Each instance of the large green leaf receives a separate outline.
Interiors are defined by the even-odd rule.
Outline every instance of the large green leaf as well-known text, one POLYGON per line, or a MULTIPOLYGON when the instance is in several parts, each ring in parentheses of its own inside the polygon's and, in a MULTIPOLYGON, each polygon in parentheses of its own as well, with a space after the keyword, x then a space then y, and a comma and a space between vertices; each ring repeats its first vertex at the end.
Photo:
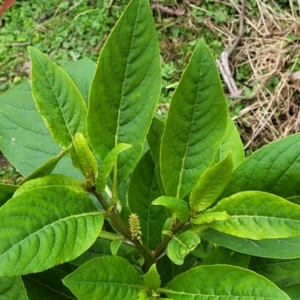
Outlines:
POLYGON ((275 258, 285 259, 300 258, 300 236, 290 238, 282 239, 273 239, 255 240, 240 238, 220 232, 211 228, 209 228, 200 233, 200 238, 233 250, 239 252, 243 253, 257 256, 275 258))
POLYGON ((88 135, 94 151, 102 160, 118 143, 127 143, 132 145, 132 149, 120 154, 115 172, 117 172, 118 184, 133 170, 142 152, 144 143, 159 97, 161 85, 161 73, 159 47, 154 23, 148 0, 132 0, 129 4, 108 38, 100 54, 98 65, 91 89, 88 113, 88 135))
POLYGON ((90 260, 64 279, 63 282, 77 297, 80 300, 107 299, 121 300, 128 299, 137 299, 139 291, 145 288, 137 270, 126 260, 117 256, 105 256, 90 260))
POLYGON ((276 282, 276 283, 284 292, 290 296, 291 300, 299 300, 300 298, 300 272, 299 272, 295 274, 291 274, 289 277, 282 280, 276 282))
POLYGON ((3 300, 28 300, 27 294, 23 283, 20 277, 16 276, 12 277, 0 277, 0 299, 3 300))
POLYGON ((221 212, 226 211, 230 218, 223 220, 217 220, 209 224, 212 228, 225 233, 239 237, 257 240, 269 238, 286 238, 300 235, 300 206, 292 203, 280 197, 268 193, 256 191, 249 191, 235 194, 230 197, 222 199, 215 207, 206 211, 203 215, 204 217, 206 212, 209 213, 221 212))
POLYGON ((50 186, 36 187, 22 192, 8 201, 0 209, 0 218, 1 222, 0 235, 0 276, 20 275, 42 271, 61 263, 74 259, 90 247, 96 239, 101 229, 103 222, 103 217, 99 212, 95 211, 93 204, 84 191, 78 191, 71 187, 60 185, 62 186, 50 186))
POLYGON ((0 149, 6 157, 17 169, 22 175, 27 176, 41 165, 62 151, 50 135, 48 130, 45 126, 39 114, 36 109, 35 104, 32 98, 29 82, 23 82, 23 83, 14 88, 7 91, 0 96, 0 112, 1 116, 0 121, 0 149))
POLYGON ((53 268, 43 272, 21 276, 25 286, 30 300, 50 300, 57 299, 61 300, 76 299, 76 298, 65 285, 64 286, 61 280, 69 273, 64 272, 64 271, 57 268, 53 268))
POLYGON ((246 300, 261 299, 259 300, 270 299, 286 300, 290 299, 287 295, 272 283, 263 277, 251 271, 234 266, 220 265, 215 265, 211 266, 202 266, 196 267, 176 277, 164 288, 159 289, 159 291, 163 292, 169 297, 175 300, 188 300, 227 299, 241 299, 246 300))
POLYGON ((241 140, 240 135, 236 127, 229 114, 228 112, 227 119, 227 124, 225 134, 219 149, 216 155, 215 159, 217 162, 220 161, 226 157, 229 151, 231 151, 232 152, 232 156, 234 169, 238 166, 243 162, 245 158, 244 154, 243 145, 241 140))
POLYGON ((300 194, 300 178, 299 174, 300 164, 300 134, 295 134, 270 144, 255 152, 244 161, 234 172, 230 182, 221 197, 229 196, 240 191, 251 190, 266 191, 285 198, 300 194))
POLYGON ((226 103, 215 62, 209 50, 204 41, 200 40, 197 45, 190 61, 172 98, 163 136, 161 146, 161 174, 165 190, 168 196, 173 196, 182 198, 188 194, 196 183, 201 173, 210 166, 213 161, 215 154, 221 143, 225 132, 227 119, 226 103))
POLYGON ((142 240, 153 250, 161 240, 162 232, 167 215, 164 207, 151 205, 152 201, 161 195, 156 176, 155 164, 152 159, 150 151, 147 151, 141 159, 132 173, 130 180, 128 192, 128 204, 132 212, 138 214, 142 232, 142 240))
POLYGON ((225 158, 218 163, 212 167, 206 170, 200 177, 197 183, 193 189, 190 195, 190 203, 192 214, 194 214, 198 211, 201 211, 206 209, 214 203, 223 191, 227 185, 230 180, 232 174, 233 166, 232 153, 231 155, 231 151, 225 158))
MULTIPOLYGON (((28 82, 24 82, 19 85, 11 89, 0 95, 0 111, 2 118, 0 118, 0 149, 10 161, 23 176, 27 176, 42 165, 60 153, 61 150, 50 134, 37 110, 33 98, 32 100, 30 84, 28 82)), ((67 72, 74 80, 80 91, 85 91, 90 84, 93 71, 95 67, 93 63, 84 63, 85 67, 81 61, 69 64, 65 67, 67 72)), ((71 161, 68 157, 64 157, 58 164, 54 171, 56 173, 61 173, 77 177, 81 176, 79 172, 73 168, 71 161)))
POLYGON ((283 260, 279 259, 274 259, 259 257, 252 257, 250 269, 258 273, 267 278, 273 282, 275 282, 291 276, 294 274, 299 272, 300 268, 300 259, 283 260))
POLYGON ((32 94, 38 110, 43 118, 46 125, 54 139, 59 143, 61 147, 68 147, 72 143, 74 135, 78 132, 80 132, 85 135, 86 133, 86 118, 87 110, 83 98, 78 89, 64 70, 58 66, 49 58, 38 50, 32 47, 28 47, 32 65, 32 73, 31 77, 32 83, 32 94))

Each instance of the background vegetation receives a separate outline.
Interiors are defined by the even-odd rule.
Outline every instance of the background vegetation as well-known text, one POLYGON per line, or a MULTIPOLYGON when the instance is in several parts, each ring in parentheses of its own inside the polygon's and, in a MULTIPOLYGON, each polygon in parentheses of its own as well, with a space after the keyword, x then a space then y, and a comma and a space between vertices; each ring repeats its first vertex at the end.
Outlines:
MULTIPOLYGON (((229 66, 238 90, 238 94, 232 95, 224 82, 224 88, 228 96, 228 105, 242 137, 247 154, 269 142, 299 131, 300 85, 300 61, 299 57, 300 37, 300 5, 298 0, 246 0, 242 39, 229 57, 229 66)), ((3 14, 0 30, 0 93, 29 77, 30 65, 26 47, 30 45, 37 47, 60 65, 86 57, 96 60, 109 32, 129 0, 77 0, 59 1, 55 0, 39 1, 22 0, 17 2, 3 14)), ((163 81, 162 94, 158 110, 166 114, 169 100, 198 39, 202 37, 206 40, 216 59, 233 44, 238 34, 242 11, 242 1, 236 0, 151 0, 152 8, 155 18, 160 42, 163 67, 163 81)), ((4 157, 0 155, 0 180, 8 182, 21 180, 4 157)))

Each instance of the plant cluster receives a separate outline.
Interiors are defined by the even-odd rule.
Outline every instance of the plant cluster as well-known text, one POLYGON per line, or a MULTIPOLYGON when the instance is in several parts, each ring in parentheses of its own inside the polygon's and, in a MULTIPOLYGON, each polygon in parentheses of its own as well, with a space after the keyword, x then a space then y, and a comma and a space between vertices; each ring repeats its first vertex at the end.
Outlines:
POLYGON ((26 82, 0 95, 0 149, 25 178, 17 185, 0 183, 0 294, 9 299, 175 299, 298 299, 300 284, 300 215, 299 198, 300 134, 295 134, 264 147, 245 159, 239 135, 227 111, 227 106, 215 62, 205 42, 199 41, 172 97, 167 117, 157 114, 156 109, 161 91, 161 64, 156 30, 148 0, 131 0, 106 41, 96 65, 88 59, 82 59, 62 69, 36 48, 28 47, 32 65, 31 82, 26 82))

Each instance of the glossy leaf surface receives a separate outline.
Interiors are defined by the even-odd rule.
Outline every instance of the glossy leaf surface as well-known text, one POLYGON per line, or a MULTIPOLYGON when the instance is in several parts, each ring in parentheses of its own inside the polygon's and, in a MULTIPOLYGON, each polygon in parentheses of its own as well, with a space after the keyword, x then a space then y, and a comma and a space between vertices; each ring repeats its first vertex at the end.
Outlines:
POLYGON ((215 62, 209 50, 204 41, 200 40, 197 45, 193 53, 190 61, 172 98, 163 136, 161 146, 161 154, 160 161, 162 178, 165 190, 167 195, 182 198, 188 194, 196 183, 201 173, 207 169, 213 161, 215 154, 221 143, 225 132, 227 119, 226 104, 215 62))
POLYGON ((63 69, 59 67, 49 58, 38 50, 32 47, 28 47, 32 65, 32 94, 38 110, 43 118, 46 125, 54 139, 58 142, 61 147, 68 147, 72 142, 74 135, 78 132, 80 132, 86 136, 86 119, 87 109, 81 94, 71 79, 63 69))
POLYGON ((257 240, 269 238, 286 238, 300 235, 300 206, 292 203, 280 197, 267 193, 255 191, 236 193, 228 198, 222 199, 214 208, 207 210, 207 213, 221 212, 225 211, 231 217, 223 221, 221 220, 216 220, 208 225, 213 228, 224 233, 244 238, 247 238, 257 240))
POLYGON ((132 144, 132 149, 119 155, 116 171, 119 184, 132 170, 142 153, 144 141, 152 119, 159 97, 161 85, 161 76, 160 57, 155 27, 148 0, 133 0, 129 4, 108 38, 100 54, 98 65, 91 89, 88 114, 88 135, 93 149, 102 161, 108 152, 120 143, 132 144))
POLYGON ((204 266, 196 267, 175 277, 166 287, 159 290, 167 294, 167 296, 175 300, 183 299, 186 300, 206 300, 210 297, 213 299, 237 299, 239 298, 247 300, 259 299, 264 300, 271 299, 286 300, 290 299, 287 295, 272 283, 263 277, 251 271, 237 267, 222 265, 215 265, 211 266, 204 266))
POLYGON ((272 143, 258 150, 248 157, 234 172, 230 182, 221 197, 226 197, 239 192, 249 190, 266 191, 285 198, 300 194, 300 178, 299 174, 300 162, 300 134, 295 134, 272 143))
POLYGON ((197 213, 195 212, 204 210, 213 204, 224 190, 230 180, 232 174, 233 168, 232 154, 230 153, 221 161, 212 167, 206 170, 200 177, 197 183, 193 189, 190 195, 190 204, 192 212, 197 213))
POLYGON ((72 188, 61 185, 62 186, 50 186, 38 187, 24 191, 14 197, 0 208, 1 229, 0 227, 0 262, 1 266, 0 275, 21 275, 29 273, 42 271, 61 263, 74 259, 90 247, 96 239, 101 229, 103 222, 103 216, 95 210, 91 200, 86 196, 85 192, 78 192, 72 188))
POLYGON ((145 287, 138 273, 130 263, 121 257, 115 256, 105 256, 90 260, 64 279, 63 282, 76 296, 79 300, 102 299, 113 299, 117 300, 132 299, 137 299, 139 291, 145 287))

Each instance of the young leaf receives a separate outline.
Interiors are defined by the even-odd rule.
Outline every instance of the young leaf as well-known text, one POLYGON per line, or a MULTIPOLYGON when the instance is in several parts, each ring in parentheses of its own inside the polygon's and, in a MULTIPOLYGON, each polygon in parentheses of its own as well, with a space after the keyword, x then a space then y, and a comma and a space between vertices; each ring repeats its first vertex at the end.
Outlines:
POLYGON ((230 219, 230 216, 224 211, 217 212, 213 212, 207 211, 209 212, 204 212, 204 213, 198 216, 191 218, 191 220, 190 220, 192 224, 196 224, 199 225, 212 223, 212 222, 220 220, 226 220, 230 219))
POLYGON ((216 155, 215 160, 218 162, 225 158, 227 155, 230 150, 232 152, 233 166, 235 170, 245 159, 243 145, 241 140, 240 135, 236 127, 229 114, 228 112, 227 117, 227 124, 225 134, 219 149, 216 155))
POLYGON ((236 266, 248 269, 249 262, 250 256, 245 254, 233 251, 230 249, 222 247, 218 247, 207 255, 201 262, 201 266, 206 265, 223 264, 236 266))
POLYGON ((204 210, 213 204, 223 191, 227 185, 230 180, 232 174, 233 168, 232 153, 231 155, 231 151, 224 159, 212 167, 206 170, 200 177, 197 184, 193 189, 190 195, 190 204, 193 215, 198 211, 204 210))
POLYGON ((169 243, 167 249, 167 254, 168 256, 174 264, 178 265, 182 265, 184 263, 184 259, 189 253, 195 249, 200 242, 200 239, 198 235, 190 231, 187 231, 177 236, 174 236, 172 240, 169 243))
POLYGON ((233 250, 242 253, 257 256, 274 258, 287 259, 299 258, 300 248, 300 236, 283 239, 273 239, 253 240, 241 238, 223 233, 218 231, 211 228, 208 228, 200 233, 200 238, 203 240, 209 241, 213 243, 233 250))
POLYGON ((91 260, 80 267, 74 272, 63 279, 63 283, 75 294, 77 298, 81 300, 100 299, 112 299, 116 300, 133 299, 137 299, 139 291, 145 287, 136 269, 126 260, 117 256, 105 256, 97 258, 91 260))
POLYGON ((221 84, 215 62, 209 50, 204 41, 200 40, 197 45, 190 61, 172 98, 164 133, 162 138, 160 163, 161 167, 161 174, 165 190, 168 196, 173 196, 179 198, 183 198, 190 192, 202 173, 213 163, 214 156, 222 141, 225 132, 227 119, 226 104, 221 84))
POLYGON ((121 245, 122 245, 123 239, 115 239, 117 240, 113 240, 111 243, 111 252, 113 256, 117 255, 117 253, 121 245))
POLYGON ((15 276, 11 277, 0 277, 0 299, 7 300, 11 299, 24 300, 29 300, 23 283, 20 277, 18 276, 15 276))
POLYGON ((230 218, 225 220, 217 220, 209 224, 209 226, 215 229, 228 234, 244 238, 248 238, 256 240, 271 238, 286 238, 300 235, 300 206, 289 202, 284 199, 274 195, 262 192, 250 191, 235 194, 228 198, 222 199, 214 208, 207 210, 208 213, 221 212, 226 211, 230 218))
POLYGON ((51 300, 56 299, 63 300, 76 299, 75 297, 66 286, 64 286, 61 280, 65 277, 68 273, 64 271, 57 268, 53 268, 40 273, 29 274, 29 275, 22 276, 22 279, 26 288, 28 296, 30 300, 51 300))
POLYGON ((143 278, 144 282, 149 289, 152 290, 156 291, 160 286, 161 284, 160 276, 158 272, 157 271, 156 264, 153 264, 150 268, 147 273, 143 275, 143 278))
POLYGON ((127 7, 108 38, 100 54, 96 73, 91 88, 87 120, 89 140, 95 153, 96 153, 102 161, 109 151, 121 143, 127 143, 132 145, 132 149, 120 154, 115 172, 118 184, 133 170, 142 152, 145 139, 160 95, 161 81, 160 53, 153 19, 148 0, 132 0, 127 7))
POLYGON ((164 288, 160 288, 159 291, 163 292, 169 297, 175 300, 185 299, 186 300, 193 300, 195 299, 204 300, 209 298, 214 299, 256 299, 289 300, 289 297, 275 285, 263 277, 251 271, 239 267, 222 265, 215 265, 211 266, 199 266, 177 276, 164 288))
POLYGON ((98 168, 96 160, 85 139, 83 135, 79 132, 75 134, 75 135, 73 143, 73 148, 71 151, 71 155, 73 163, 74 166, 79 169, 88 181, 93 185, 98 174, 98 168))
POLYGON ((299 174, 300 164, 300 133, 298 133, 272 143, 256 151, 243 162, 233 173, 231 180, 221 196, 223 198, 242 191, 249 190, 266 191, 285 198, 297 195, 300 195, 300 178, 299 174))
POLYGON ((159 158, 160 156, 160 151, 161 139, 163 134, 164 128, 165 123, 157 116, 154 116, 149 131, 147 135, 147 139, 152 157, 154 162, 155 162, 156 175, 159 186, 162 194, 166 194, 165 193, 161 177, 160 164, 159 158))
POLYGON ((139 216, 142 233, 142 239, 150 249, 154 249, 160 241, 164 223, 167 217, 166 211, 164 207, 151 206, 152 201, 161 195, 156 176, 156 167, 152 159, 150 151, 148 150, 140 160, 133 172, 131 176, 128 191, 128 204, 132 212, 137 213, 139 216))
POLYGON ((32 94, 38 110, 43 118, 46 125, 54 139, 58 142, 60 146, 64 148, 69 147, 76 132, 80 132, 86 136, 86 119, 87 109, 81 94, 69 76, 49 58, 38 50, 32 47, 28 47, 29 52, 32 64, 32 73, 31 77, 32 83, 32 94))
POLYGON ((119 154, 124 151, 132 147, 133 146, 124 143, 120 143, 109 152, 103 160, 103 161, 98 171, 98 176, 96 182, 96 189, 98 193, 102 193, 105 189, 106 184, 107 182, 107 178, 110 174, 117 161, 119 154))
POLYGON ((50 159, 27 176, 28 177, 24 178, 20 184, 21 185, 28 181, 29 181, 36 178, 43 177, 50 174, 54 169, 60 160, 68 153, 70 149, 65 149, 67 150, 62 151, 56 156, 50 159))
POLYGON ((95 211, 94 206, 88 197, 85 192, 78 192, 72 188, 61 185, 62 186, 51 186, 24 191, 10 200, 0 208, 0 218, 1 222, 0 235, 0 276, 10 276, 27 274, 33 272, 40 272, 61 263, 74 259, 90 247, 96 239, 101 229, 103 222, 103 217, 99 212, 95 211))
POLYGON ((176 197, 165 196, 161 196, 153 201, 151 205, 161 205, 167 207, 169 211, 170 211, 172 215, 172 219, 173 219, 177 218, 180 222, 185 223, 188 219, 190 214, 188 205, 184 200, 176 198, 176 197))

